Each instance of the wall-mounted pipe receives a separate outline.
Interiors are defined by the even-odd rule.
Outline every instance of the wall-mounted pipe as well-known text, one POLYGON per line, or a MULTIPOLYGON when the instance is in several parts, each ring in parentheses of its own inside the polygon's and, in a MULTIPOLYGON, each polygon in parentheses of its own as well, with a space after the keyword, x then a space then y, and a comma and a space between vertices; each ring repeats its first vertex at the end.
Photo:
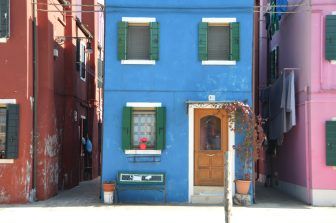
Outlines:
POLYGON ((33 181, 32 190, 32 201, 36 201, 37 199, 36 192, 37 194, 37 140, 38 136, 37 123, 37 111, 38 89, 38 62, 37 29, 37 0, 33 0, 33 98, 34 96, 33 105, 33 147, 32 160, 33 164, 32 173, 32 183, 33 181))

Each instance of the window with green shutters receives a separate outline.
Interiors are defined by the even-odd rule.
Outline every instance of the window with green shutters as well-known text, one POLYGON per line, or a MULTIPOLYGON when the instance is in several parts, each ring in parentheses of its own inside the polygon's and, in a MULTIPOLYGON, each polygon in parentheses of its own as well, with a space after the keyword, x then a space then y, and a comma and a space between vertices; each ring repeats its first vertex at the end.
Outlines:
POLYGON ((327 121, 326 124, 326 165, 329 166, 336 166, 336 121, 327 121))
POLYGON ((118 59, 122 61, 125 60, 159 60, 159 22, 136 23, 128 22, 123 21, 118 23, 118 59))
POLYGON ((9 38, 10 32, 10 4, 9 0, 0 0, 0 38, 9 38))
POLYGON ((122 130, 122 150, 141 150, 141 144, 146 144, 146 150, 163 150, 165 146, 166 124, 166 111, 165 107, 145 108, 123 107, 122 130))
POLYGON ((13 104, 8 104, 6 105, 0 105, 0 159, 14 159, 18 158, 18 150, 19 118, 19 105, 13 104))
POLYGON ((240 22, 222 23, 213 23, 203 22, 199 24, 199 40, 198 44, 199 52, 199 60, 204 61, 240 61, 240 22))
POLYGON ((280 74, 279 69, 279 46, 276 47, 276 48, 272 50, 269 54, 269 62, 270 60, 269 72, 268 83, 271 84, 278 78, 280 74))
POLYGON ((332 60, 336 60, 336 15, 327 15, 326 18, 326 28, 325 48, 325 58, 330 61, 332 60))

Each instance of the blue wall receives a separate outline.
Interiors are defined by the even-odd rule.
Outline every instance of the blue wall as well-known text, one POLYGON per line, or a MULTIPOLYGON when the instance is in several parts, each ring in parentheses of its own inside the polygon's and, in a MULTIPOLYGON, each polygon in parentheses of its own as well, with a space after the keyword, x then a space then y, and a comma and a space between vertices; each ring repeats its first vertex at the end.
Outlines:
MULTIPOLYGON (((253 7, 253 0, 237 0, 233 1, 213 0, 191 0, 187 1, 171 0, 162 1, 156 0, 106 0, 106 25, 104 103, 103 164, 102 180, 112 180, 116 178, 117 172, 121 170, 154 171, 162 171, 167 173, 167 197, 169 202, 188 202, 188 116, 185 104, 186 100, 203 101, 207 100, 209 94, 215 94, 218 101, 246 100, 251 103, 252 97, 252 47, 253 15, 250 9, 234 8, 226 6, 238 6, 253 7), (161 102, 167 109, 167 137, 166 148, 162 154, 160 163, 135 164, 128 161, 121 148, 122 108, 129 102, 161 102), (198 59, 198 25, 204 17, 235 17, 241 26, 241 58, 235 66, 203 66, 198 59), (160 60, 154 65, 121 65, 117 58, 117 24, 123 17, 155 17, 160 24, 160 60)), ((153 192, 146 195, 138 193, 124 192, 121 199, 135 201, 143 199, 160 200, 162 199, 160 194, 153 192)))

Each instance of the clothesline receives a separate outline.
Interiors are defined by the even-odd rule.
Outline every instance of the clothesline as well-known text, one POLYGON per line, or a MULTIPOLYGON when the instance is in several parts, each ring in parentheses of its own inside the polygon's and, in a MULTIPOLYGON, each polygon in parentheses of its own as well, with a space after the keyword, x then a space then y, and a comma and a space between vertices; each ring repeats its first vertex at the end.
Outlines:
MULTIPOLYGON (((295 71, 296 70, 297 71, 302 69, 298 68, 283 68, 281 72, 281 75, 286 74, 286 71, 295 71)), ((271 87, 273 84, 271 84, 265 87, 259 88, 258 87, 259 91, 262 91, 266 89, 271 87)), ((296 75, 296 73, 293 74, 296 75)))

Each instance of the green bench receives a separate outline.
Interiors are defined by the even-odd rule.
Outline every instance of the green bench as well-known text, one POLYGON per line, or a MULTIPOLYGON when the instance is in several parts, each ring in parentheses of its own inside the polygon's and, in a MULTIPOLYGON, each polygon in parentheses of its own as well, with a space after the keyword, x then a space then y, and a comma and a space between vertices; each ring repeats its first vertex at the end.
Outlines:
POLYGON ((118 203, 119 201, 119 195, 122 191, 131 190, 143 190, 141 191, 150 190, 154 190, 162 192, 163 194, 164 203, 166 203, 166 184, 165 173, 159 172, 160 173, 148 172, 119 172, 118 174, 116 188, 116 198, 118 203))

